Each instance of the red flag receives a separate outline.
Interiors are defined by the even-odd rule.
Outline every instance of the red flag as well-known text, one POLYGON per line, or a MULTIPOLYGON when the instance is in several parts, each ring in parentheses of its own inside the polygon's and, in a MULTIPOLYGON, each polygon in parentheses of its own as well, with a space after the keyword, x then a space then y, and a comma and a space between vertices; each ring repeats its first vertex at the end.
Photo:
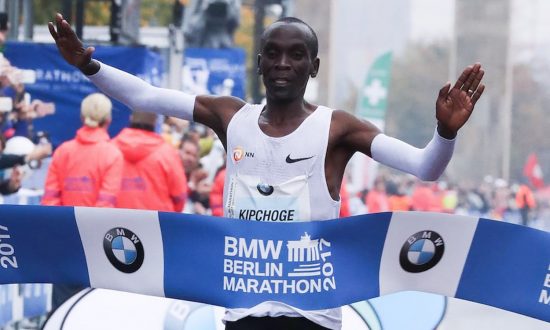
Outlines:
POLYGON ((539 189, 544 187, 543 173, 539 164, 537 155, 535 153, 531 153, 528 158, 522 173, 528 178, 530 182, 535 188, 539 189))

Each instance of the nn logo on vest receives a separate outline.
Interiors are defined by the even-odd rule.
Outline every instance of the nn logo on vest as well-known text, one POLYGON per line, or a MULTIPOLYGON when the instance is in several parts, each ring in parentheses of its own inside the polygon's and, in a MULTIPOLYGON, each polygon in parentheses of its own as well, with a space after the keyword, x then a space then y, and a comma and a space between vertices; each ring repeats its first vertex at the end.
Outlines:
POLYGON ((424 230, 416 233, 410 236, 401 248, 399 260, 401 266, 405 271, 413 273, 418 273, 426 271, 434 267, 441 259, 443 255, 445 245, 443 239, 438 233, 428 230, 424 230))
POLYGON ((254 153, 245 151, 243 147, 238 146, 233 149, 232 156, 234 163, 238 163, 240 161, 244 158, 254 158, 254 153))
POLYGON ((103 246, 105 254, 112 265, 118 270, 125 273, 132 273, 138 270, 143 263, 144 257, 144 249, 140 239, 135 233, 125 228, 118 227, 110 230, 104 235, 103 246))

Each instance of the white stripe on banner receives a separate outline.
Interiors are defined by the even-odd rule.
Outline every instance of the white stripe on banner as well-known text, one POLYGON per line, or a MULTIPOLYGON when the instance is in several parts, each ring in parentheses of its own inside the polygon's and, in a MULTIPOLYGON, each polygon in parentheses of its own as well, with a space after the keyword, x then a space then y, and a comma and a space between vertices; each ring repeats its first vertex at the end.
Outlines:
POLYGON ((380 295, 406 290, 432 292, 454 297, 457 289, 478 221, 478 217, 460 216, 438 213, 416 212, 394 212, 390 223, 383 250, 380 268, 380 295))
POLYGON ((115 213, 112 209, 102 208, 87 208, 75 207, 75 215, 85 254, 91 286, 159 296, 165 296, 164 289, 164 258, 162 238, 157 211, 129 210, 118 209, 115 213), (144 258, 141 267, 135 262, 135 258, 144 258), (135 250, 144 245, 148 247, 146 252, 135 250), (136 264, 139 269, 132 269, 136 264), (114 268, 117 264, 120 269, 114 268))

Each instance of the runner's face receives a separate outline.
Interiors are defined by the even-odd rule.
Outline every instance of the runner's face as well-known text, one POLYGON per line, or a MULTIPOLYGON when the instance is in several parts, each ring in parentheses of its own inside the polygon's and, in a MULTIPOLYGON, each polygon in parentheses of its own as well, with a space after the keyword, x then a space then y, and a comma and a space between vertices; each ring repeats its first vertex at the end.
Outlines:
POLYGON ((258 59, 258 65, 260 72, 263 76, 263 81, 266 88, 267 98, 276 101, 290 101, 303 96, 305 92, 306 86, 310 75, 316 74, 318 66, 318 59, 312 60, 310 52, 306 42, 308 35, 307 27, 300 24, 276 23, 269 31, 258 59))

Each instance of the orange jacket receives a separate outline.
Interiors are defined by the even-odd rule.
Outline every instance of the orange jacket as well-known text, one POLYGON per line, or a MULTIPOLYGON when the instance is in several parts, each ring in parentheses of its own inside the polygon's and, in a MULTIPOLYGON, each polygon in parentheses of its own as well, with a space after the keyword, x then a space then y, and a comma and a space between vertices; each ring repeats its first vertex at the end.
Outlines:
POLYGON ((410 211, 412 207, 412 202, 410 197, 406 195, 398 196, 400 195, 393 195, 388 198, 388 200, 390 211, 410 211))
POLYGON ((144 209, 174 212, 181 212, 187 197, 187 181, 181 160, 176 149, 169 144, 158 134, 141 129, 125 128, 113 139, 113 143, 119 148, 124 157, 124 167, 121 187, 117 200, 116 206, 120 208, 144 209))
POLYGON ((414 189, 411 197, 412 205, 412 210, 417 211, 424 211, 441 212, 441 200, 436 196, 434 192, 430 187, 423 185, 417 185, 414 189))
POLYGON ((226 169, 224 168, 218 172, 215 177, 209 197, 209 202, 211 210, 213 216, 223 217, 223 194, 226 169))
POLYGON ((388 198, 385 192, 381 192, 373 189, 368 192, 365 201, 366 205, 369 213, 374 213, 385 212, 389 211, 389 207, 388 198))
POLYGON ((45 194, 42 199, 42 205, 81 206, 114 207, 121 180, 123 161, 122 155, 118 149, 110 143, 108 134, 104 128, 92 128, 84 126, 78 130, 75 138, 62 144, 54 153, 46 178, 45 194))
POLYGON ((521 209, 527 207, 530 209, 534 209, 536 207, 536 203, 535 198, 533 193, 529 187, 525 185, 521 185, 518 190, 515 198, 517 207, 521 209))
POLYGON ((347 190, 347 183, 345 179, 344 179, 341 184, 340 195, 341 205, 339 215, 339 217, 344 218, 342 217, 347 217, 351 216, 350 205, 349 206, 350 198, 349 194, 347 190))

